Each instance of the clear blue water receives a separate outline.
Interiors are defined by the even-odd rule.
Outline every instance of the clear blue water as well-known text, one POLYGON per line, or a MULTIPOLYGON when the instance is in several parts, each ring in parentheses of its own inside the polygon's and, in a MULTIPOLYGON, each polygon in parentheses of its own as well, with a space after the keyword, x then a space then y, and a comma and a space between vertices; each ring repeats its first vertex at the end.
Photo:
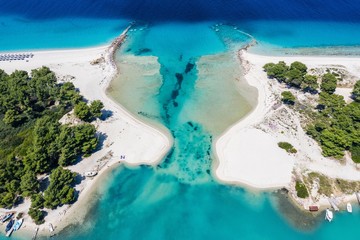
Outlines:
POLYGON ((225 79, 221 91, 211 91, 218 83, 221 70, 227 66, 236 67, 236 62, 230 57, 234 42, 242 44, 246 38, 231 27, 224 27, 216 34, 210 27, 217 23, 227 23, 251 34, 265 47, 360 46, 360 3, 346 0, 328 1, 310 0, 233 0, 225 1, 186 0, 182 1, 162 0, 157 1, 111 0, 100 1, 78 0, 50 0, 8 1, 0 0, 0 51, 15 50, 84 47, 104 44, 120 33, 129 21, 140 20, 150 24, 148 28, 133 34, 122 53, 139 57, 158 56, 157 65, 152 66, 158 73, 159 80, 154 85, 147 103, 140 104, 141 100, 129 104, 130 111, 137 113, 137 107, 156 116, 152 120, 162 124, 170 130, 175 139, 174 148, 159 166, 154 167, 120 168, 112 173, 112 180, 104 186, 104 192, 91 210, 85 225, 68 227, 57 239, 340 239, 356 239, 360 232, 360 213, 357 207, 352 215, 342 213, 336 214, 333 224, 325 223, 321 217, 314 219, 291 209, 286 201, 280 201, 281 197, 263 193, 253 193, 239 187, 223 185, 216 182, 211 173, 213 157, 211 146, 214 137, 251 108, 251 96, 246 96, 245 85, 236 91, 245 96, 239 102, 239 114, 230 116, 226 111, 228 104, 233 104, 233 94, 224 97, 223 91, 228 94, 232 76, 228 68, 223 74, 231 80, 225 79), (224 105, 215 105, 217 97, 224 105), (222 124, 216 125, 223 116, 222 124), (219 115, 211 114, 219 110, 219 115), (208 111, 209 106, 215 110, 208 111))

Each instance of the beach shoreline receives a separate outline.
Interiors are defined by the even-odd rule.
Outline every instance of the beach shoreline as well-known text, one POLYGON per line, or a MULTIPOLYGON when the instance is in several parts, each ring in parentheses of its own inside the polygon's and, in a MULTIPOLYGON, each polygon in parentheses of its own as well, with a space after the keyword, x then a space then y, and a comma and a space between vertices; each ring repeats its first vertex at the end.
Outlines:
MULTIPOLYGON (((84 159, 75 165, 66 168, 81 175, 96 168, 100 171, 94 179, 87 178, 74 188, 80 193, 76 202, 71 205, 66 205, 50 211, 45 218, 45 224, 40 225, 38 235, 45 236, 56 234, 70 224, 83 221, 87 210, 82 215, 78 213, 79 208, 84 209, 92 194, 98 186, 100 179, 107 175, 108 169, 113 169, 123 162, 130 165, 155 165, 165 157, 172 145, 172 139, 169 133, 149 125, 136 118, 119 104, 115 102, 106 94, 106 90, 113 78, 117 75, 119 70, 114 61, 114 54, 117 49, 126 38, 127 29, 109 45, 90 48, 48 51, 33 51, 34 57, 26 61, 0 62, 0 68, 10 73, 17 69, 27 71, 47 65, 56 75, 59 81, 71 81, 84 97, 89 101, 100 99, 104 104, 104 109, 112 114, 103 121, 97 120, 94 124, 98 132, 104 134, 103 147, 89 157, 84 159), (50 222, 56 230, 50 234, 47 227, 50 222)), ((36 226, 25 212, 25 221, 20 231, 15 234, 20 236, 27 237, 32 235, 36 226)), ((21 209, 15 207, 14 211, 21 209)))
MULTIPOLYGON (((313 196, 306 201, 296 197, 295 181, 298 176, 310 171, 320 173, 333 179, 338 178, 350 181, 360 181, 359 166, 346 156, 345 163, 323 157, 319 145, 304 132, 300 114, 281 104, 280 97, 281 92, 288 89, 274 80, 269 80, 262 68, 265 63, 272 62, 284 61, 288 64, 295 61, 303 62, 310 69, 340 68, 347 72, 350 77, 337 89, 336 93, 343 95, 347 102, 351 101, 350 95, 353 84, 360 76, 360 68, 357 64, 360 58, 337 56, 276 56, 260 55, 249 52, 248 49, 241 49, 238 56, 244 72, 244 77, 247 82, 258 90, 258 104, 248 115, 232 126, 219 137, 215 143, 215 153, 217 157, 217 162, 214 168, 216 178, 221 182, 239 185, 258 191, 267 191, 283 188, 290 189, 289 194, 295 201, 299 207, 307 209, 312 204, 319 205, 321 210, 329 206, 328 199, 324 196, 313 196), (288 154, 276 145, 281 141, 290 142, 299 151, 295 154, 288 154)), ((351 202, 356 201, 355 195, 342 194, 337 196, 343 204, 347 201, 351 202)), ((301 99, 308 99, 308 95, 298 92, 293 93, 301 99)))

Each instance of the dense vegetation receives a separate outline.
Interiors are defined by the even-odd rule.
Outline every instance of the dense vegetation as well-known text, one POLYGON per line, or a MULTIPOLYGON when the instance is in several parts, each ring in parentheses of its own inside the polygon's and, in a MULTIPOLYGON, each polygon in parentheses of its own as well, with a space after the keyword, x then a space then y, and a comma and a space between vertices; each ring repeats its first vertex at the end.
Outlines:
POLYGON ((297 88, 302 90, 306 92, 316 93, 318 88, 317 77, 313 75, 307 74, 307 69, 306 65, 300 62, 294 62, 288 67, 285 62, 281 61, 276 64, 274 63, 269 63, 265 64, 263 68, 266 71, 269 78, 273 78, 277 80, 282 83, 286 83, 288 86, 297 88))
POLYGON ((295 190, 296 188, 297 196, 300 198, 306 198, 310 195, 309 194, 305 185, 305 184, 300 181, 296 181, 295 190))
MULTIPOLYGON (((341 80, 335 74, 328 72, 321 76, 321 83, 320 87, 321 91, 318 95, 318 104, 315 110, 309 114, 311 121, 307 127, 307 133, 319 142, 324 156, 340 159, 344 156, 344 151, 350 151, 354 162, 360 162, 360 80, 356 83, 352 92, 353 96, 354 102, 347 104, 342 96, 334 94, 337 85, 337 81, 341 80)), ((303 91, 317 94, 318 88, 317 77, 312 75, 307 74, 307 69, 304 64, 297 62, 292 63, 289 68, 283 61, 276 64, 272 63, 265 64, 264 68, 269 78, 275 78, 280 82, 284 82, 290 87, 294 87, 303 91)), ((283 92, 282 96, 282 100, 287 103, 291 102, 293 99, 289 93, 283 92)))
POLYGON ((293 145, 287 142, 280 142, 279 141, 278 146, 281 148, 285 150, 287 151, 285 152, 292 153, 297 153, 297 151, 293 146, 293 145))
MULTIPOLYGON (((68 170, 61 168, 73 164, 83 156, 91 154, 95 149, 98 143, 95 127, 88 123, 73 126, 60 124, 59 119, 77 105, 86 105, 83 98, 70 82, 59 84, 54 73, 47 66, 31 71, 30 75, 25 71, 16 71, 9 75, 0 69, 0 186, 0 207, 11 208, 15 202, 23 197, 31 197, 32 203, 29 213, 37 223, 42 223, 44 216, 43 207, 55 208, 59 205, 73 202, 75 198, 75 192, 73 187, 75 175, 68 170), (40 181, 37 174, 50 174, 50 184, 44 192, 40 192, 40 181)), ((100 101, 94 101, 89 108, 89 113, 84 120, 90 121, 101 116, 103 105, 100 101)))

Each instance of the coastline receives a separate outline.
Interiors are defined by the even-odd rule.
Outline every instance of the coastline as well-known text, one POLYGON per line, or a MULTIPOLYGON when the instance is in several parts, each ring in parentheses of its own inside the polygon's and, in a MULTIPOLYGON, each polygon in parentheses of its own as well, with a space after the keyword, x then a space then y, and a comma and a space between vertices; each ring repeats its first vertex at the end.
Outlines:
MULTIPOLYGON (((241 185, 257 190, 271 190, 283 188, 290 189, 289 193, 298 205, 306 209, 310 204, 320 205, 320 209, 330 206, 326 197, 318 195, 304 201, 296 196, 295 185, 296 177, 307 172, 317 172, 334 179, 338 178, 350 181, 360 181, 359 165, 352 162, 348 155, 343 162, 323 157, 319 145, 304 132, 300 114, 289 108, 280 104, 280 95, 283 90, 289 90, 277 82, 268 78, 262 68, 265 63, 272 62, 284 61, 288 64, 295 61, 300 61, 307 65, 309 69, 339 68, 347 72, 349 76, 337 89, 336 93, 343 95, 347 101, 351 101, 349 96, 354 81, 360 79, 360 68, 357 64, 360 58, 336 56, 264 56, 248 52, 247 49, 241 49, 238 54, 241 66, 245 72, 244 77, 247 82, 258 90, 257 104, 253 111, 222 134, 215 143, 216 148, 217 164, 215 171, 216 177, 223 182, 241 185), (290 142, 299 152, 292 155, 288 154, 276 145, 281 141, 290 142)), ((335 196, 343 203, 347 201, 356 201, 355 194, 335 196)), ((311 97, 307 94, 296 92, 299 100, 305 100, 311 97)))
MULTIPOLYGON (((104 109, 112 114, 104 121, 95 121, 96 130, 102 133, 102 148, 85 159, 74 165, 67 168, 81 175, 87 171, 97 168, 99 171, 97 176, 93 179, 87 178, 75 187, 79 194, 78 200, 72 205, 63 206, 49 212, 45 219, 45 224, 39 226, 39 236, 49 236, 48 223, 52 224, 55 228, 55 234, 69 225, 83 220, 87 211, 80 211, 85 214, 78 214, 79 207, 86 208, 89 198, 96 189, 100 179, 107 175, 108 170, 117 167, 122 162, 132 165, 146 164, 155 165, 165 156, 172 145, 172 140, 167 132, 160 130, 148 125, 135 117, 121 106, 106 95, 106 89, 119 70, 114 61, 114 53, 125 39, 127 31, 131 25, 111 44, 106 46, 79 49, 47 51, 33 51, 34 57, 28 61, 0 62, 0 68, 10 73, 17 69, 29 71, 42 66, 48 66, 57 76, 59 81, 72 81, 86 99, 90 101, 98 99, 104 103, 104 109)), ((25 220, 22 229, 15 234, 25 237, 31 236, 36 226, 26 213, 25 220)), ((28 199, 24 205, 29 204, 28 199)), ((12 210, 16 211, 20 206, 12 210)))

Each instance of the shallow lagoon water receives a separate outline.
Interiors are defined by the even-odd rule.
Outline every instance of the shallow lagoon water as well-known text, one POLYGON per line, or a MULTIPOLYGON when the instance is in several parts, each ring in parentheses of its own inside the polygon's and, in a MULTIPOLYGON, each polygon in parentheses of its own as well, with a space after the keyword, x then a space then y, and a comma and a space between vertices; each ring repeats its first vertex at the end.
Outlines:
MULTIPOLYGON (((167 127, 174 137, 174 148, 160 165, 155 167, 147 167, 125 168, 114 171, 114 179, 99 202, 95 206, 96 215, 91 217, 92 227, 74 234, 69 227, 61 238, 70 239, 100 239, 103 235, 110 239, 289 239, 323 239, 332 232, 324 223, 322 217, 314 218, 291 208, 284 208, 284 203, 271 194, 252 192, 239 187, 221 184, 217 182, 212 174, 214 159, 212 144, 215 138, 251 110, 251 101, 256 102, 256 92, 242 81, 240 68, 233 48, 234 44, 231 32, 237 37, 236 29, 225 26, 218 32, 213 31, 210 24, 204 26, 209 37, 200 39, 196 37, 180 41, 178 35, 192 36, 192 31, 199 31, 196 27, 192 29, 189 25, 182 26, 183 32, 174 34, 166 25, 146 28, 141 27, 130 35, 128 41, 119 52, 117 56, 121 74, 112 84, 110 91, 112 97, 121 103, 126 101, 126 107, 133 114, 150 123, 157 122, 167 127), (168 42, 174 36, 176 44, 171 44, 171 51, 167 51, 165 46, 154 48, 149 39, 155 39, 160 43, 161 36, 167 36, 168 42), (187 49, 181 51, 182 47, 191 43, 199 47, 192 53, 187 49), (153 94, 144 99, 142 95, 129 90, 133 87, 143 93, 153 94), (217 52, 207 50, 212 43, 220 46, 217 52), (207 46, 201 50, 202 45, 207 46), (141 69, 144 75, 140 74, 141 69)), ((338 217, 338 224, 348 217, 343 214, 338 217)), ((247 42, 237 42, 238 47, 247 42)), ((329 240, 338 238, 330 235, 329 240)))

